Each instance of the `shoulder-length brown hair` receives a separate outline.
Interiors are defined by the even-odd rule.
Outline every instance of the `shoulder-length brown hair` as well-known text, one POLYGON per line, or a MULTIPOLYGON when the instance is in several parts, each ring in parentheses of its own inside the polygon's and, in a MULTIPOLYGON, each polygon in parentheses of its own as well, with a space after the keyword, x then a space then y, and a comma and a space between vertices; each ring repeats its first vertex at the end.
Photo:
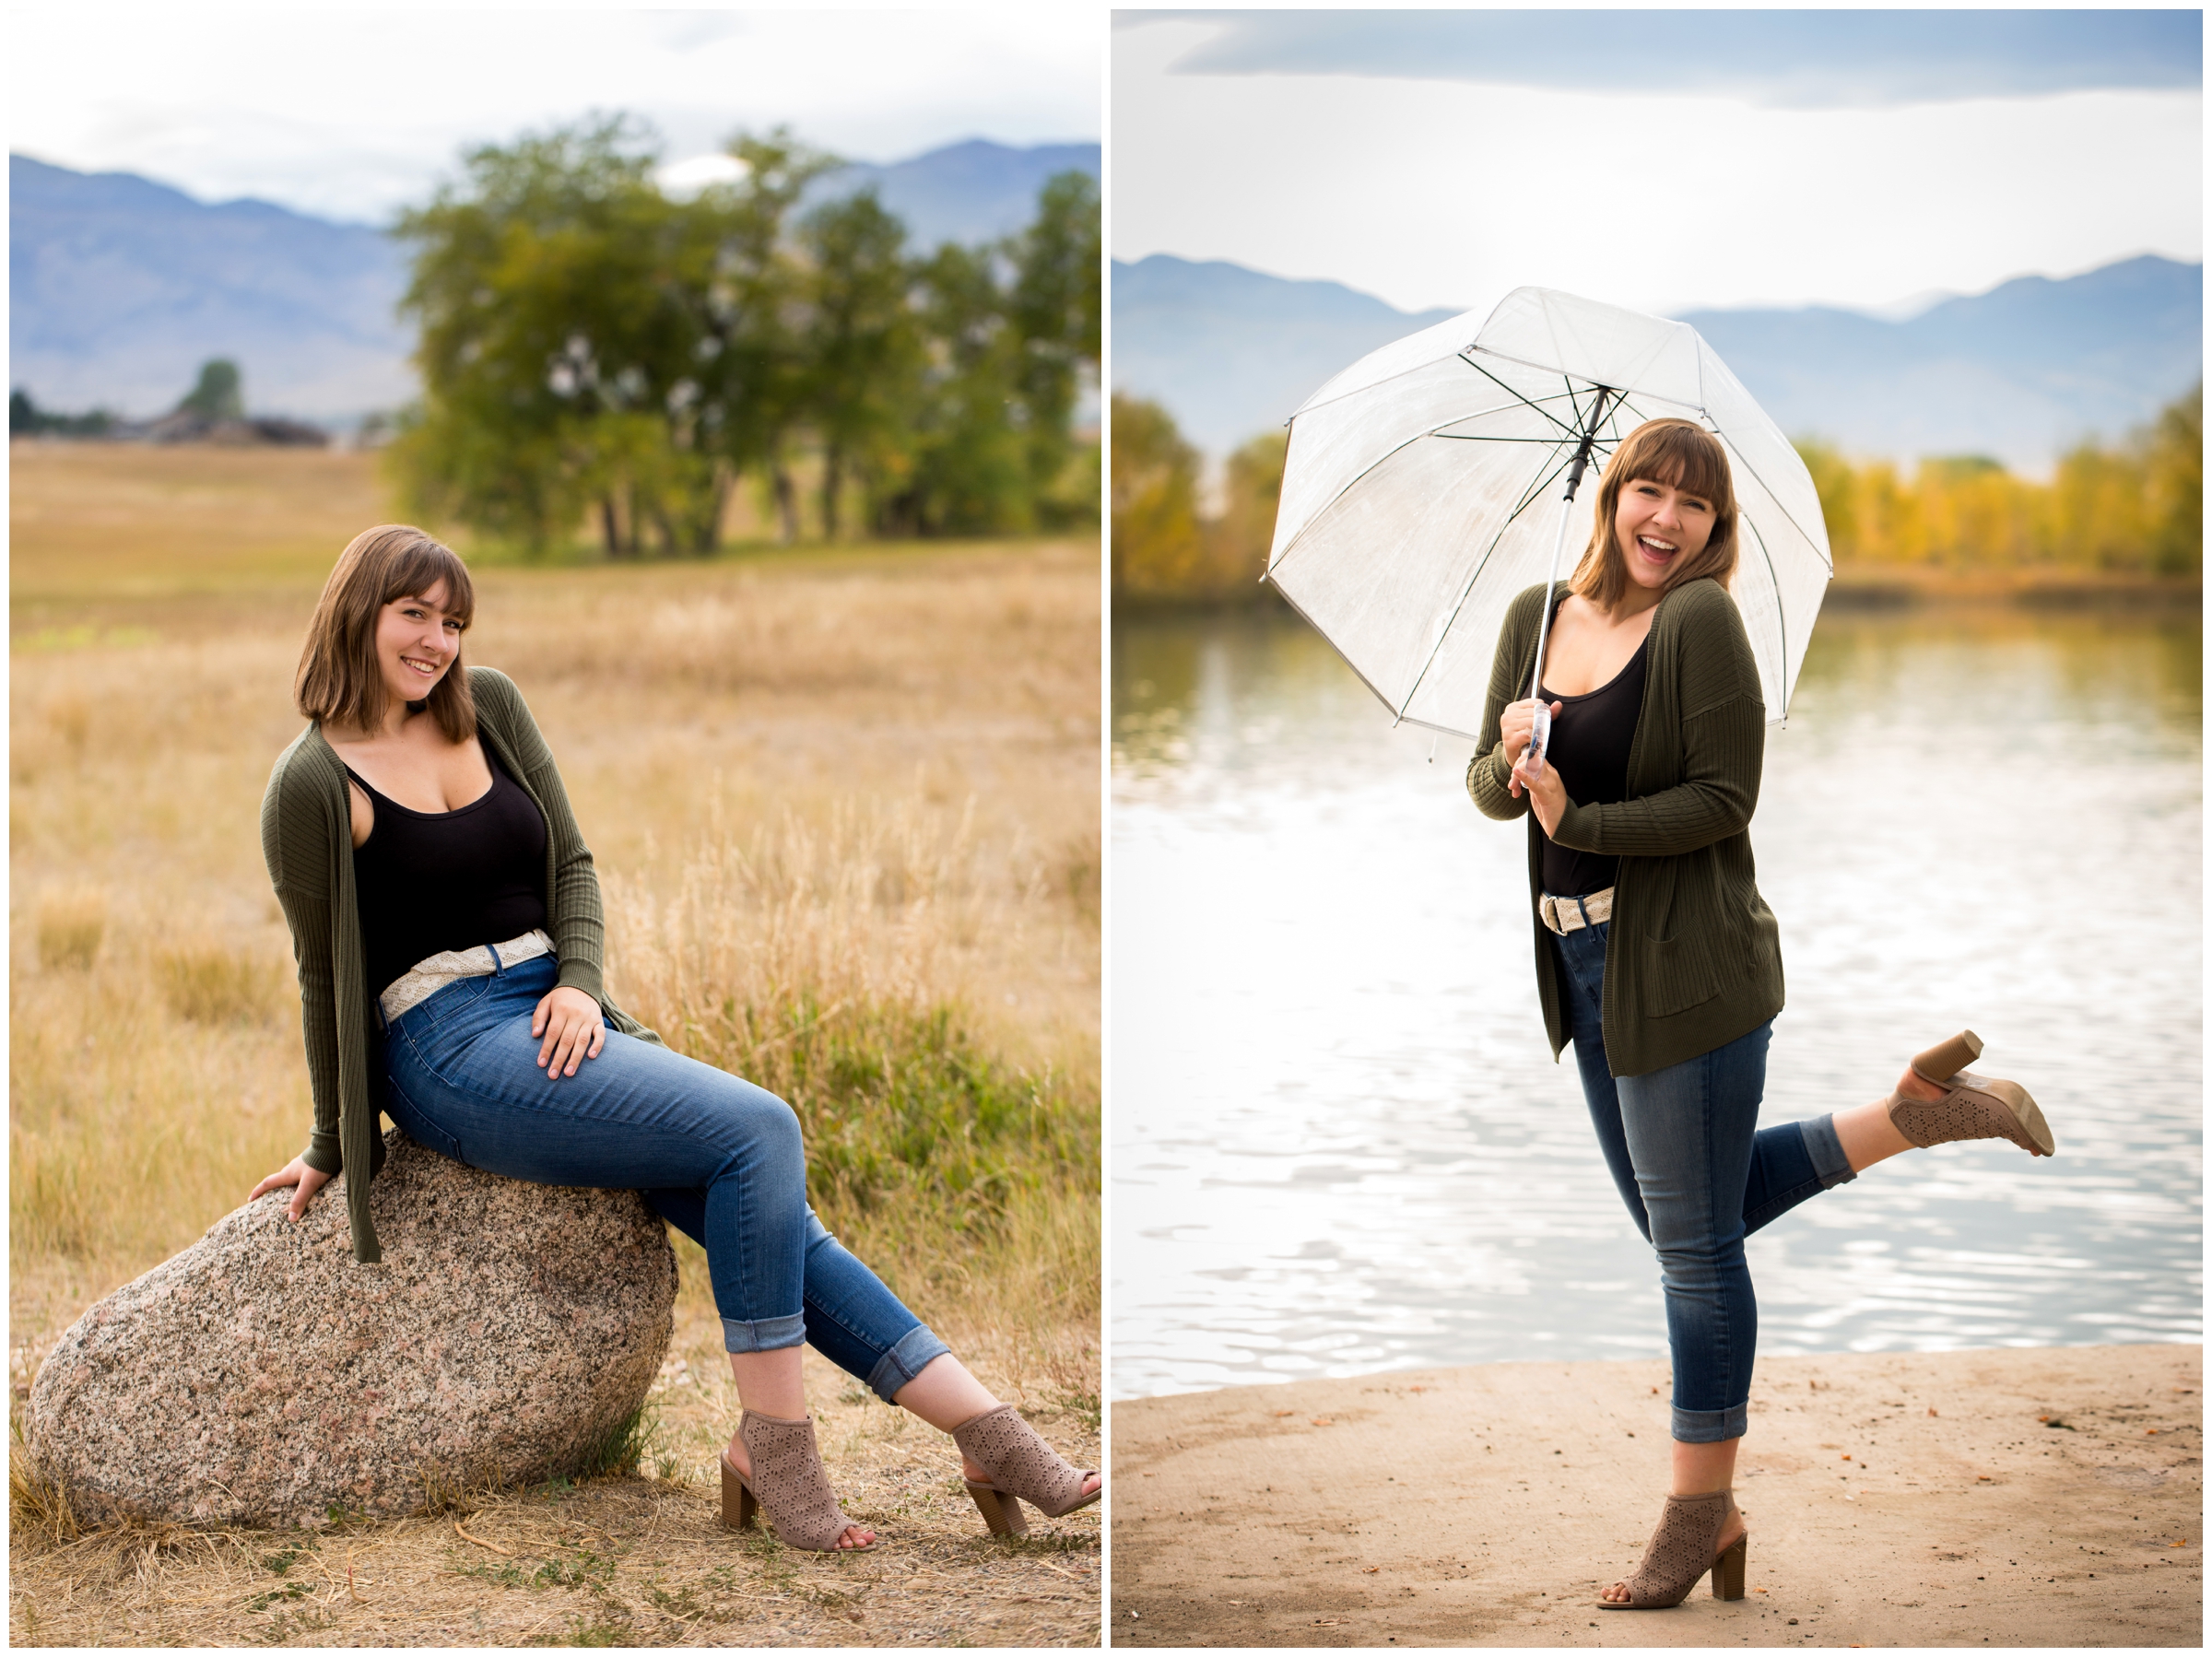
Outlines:
POLYGON ((1629 584, 1627 566, 1614 526, 1619 491, 1630 481, 1645 478, 1704 499, 1714 510, 1714 523, 1704 548, 1672 570, 1665 588, 1710 575, 1726 586, 1738 561, 1737 509, 1728 461, 1718 439, 1692 421, 1672 417, 1647 421, 1630 433, 1605 465, 1597 495, 1592 536, 1570 583, 1571 590, 1594 605, 1610 609, 1629 584))
MULTIPOLYGON (((326 582, 311 622, 295 679, 295 703, 303 717, 373 732, 382 725, 390 699, 376 655, 375 640, 382 607, 399 598, 422 596, 442 582, 445 610, 466 628, 473 617, 473 583, 458 555, 414 526, 391 524, 365 530, 346 546, 326 582)), ((464 662, 458 649, 452 665, 428 695, 427 707, 449 740, 459 743, 475 734, 477 723, 464 662)))

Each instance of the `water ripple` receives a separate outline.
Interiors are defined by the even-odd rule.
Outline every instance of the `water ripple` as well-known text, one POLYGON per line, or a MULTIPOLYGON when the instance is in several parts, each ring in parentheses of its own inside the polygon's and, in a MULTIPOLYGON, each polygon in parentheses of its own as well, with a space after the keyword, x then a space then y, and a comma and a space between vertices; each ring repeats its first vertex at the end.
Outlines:
MULTIPOLYGON (((1459 789, 1465 747, 1396 732, 1319 641, 1292 623, 1117 624, 1115 637, 1112 1112, 1114 1393, 1122 1397, 1263 1380, 1506 1358, 1665 1355, 1656 1270, 1596 1157, 1572 1066, 1549 1064, 1533 994, 1521 833, 1481 819, 1459 789)), ((2194 624, 2011 615, 1824 617, 1786 730, 1771 734, 1756 830, 1762 888, 1782 921, 1791 1004, 1776 1026, 1764 1121, 1807 1116, 1885 1093, 1911 1050, 1969 1024, 1990 1043, 1985 1068, 2030 1080, 2061 1137, 2055 1162, 1979 1143, 1898 1158, 1789 1214, 1750 1240, 1765 1350, 1782 1353, 2201 1339, 2201 741, 2194 624)))

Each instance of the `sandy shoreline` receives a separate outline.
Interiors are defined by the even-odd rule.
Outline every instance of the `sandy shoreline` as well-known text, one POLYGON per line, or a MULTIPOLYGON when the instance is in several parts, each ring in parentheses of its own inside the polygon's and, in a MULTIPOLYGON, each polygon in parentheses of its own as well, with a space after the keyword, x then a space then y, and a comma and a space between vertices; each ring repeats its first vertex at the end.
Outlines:
POLYGON ((1602 1613, 1594 1594, 1636 1562, 1665 1487, 1667 1372, 1664 1361, 1505 1364, 1227 1390, 1114 1404, 1112 1638, 1117 1645, 2196 1645, 2202 1641, 2202 1348, 2139 1346, 1761 1358, 1736 1489, 1750 1527, 1748 1594, 1738 1604, 1715 1601, 1703 1582, 1678 1609, 1602 1613))

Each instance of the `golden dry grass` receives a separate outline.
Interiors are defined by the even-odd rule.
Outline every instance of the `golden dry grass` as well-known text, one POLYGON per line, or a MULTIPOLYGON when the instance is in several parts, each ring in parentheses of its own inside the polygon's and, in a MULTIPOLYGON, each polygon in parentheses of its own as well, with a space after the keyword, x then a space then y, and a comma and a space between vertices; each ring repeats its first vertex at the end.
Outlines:
MULTIPOLYGON (((1053 1133, 1009 1144, 991 1165, 946 1166, 878 1202, 854 1183, 831 1221, 998 1388, 1038 1412, 1072 1454, 1098 1398, 1099 676, 1096 541, 844 550, 705 564, 483 571, 467 658, 501 667, 519 681, 559 757, 582 825, 597 855, 610 916, 610 990, 674 1044, 759 1070, 767 1085, 848 1035, 936 1028, 994 1079, 992 1085, 1046 1101, 1053 1133), (811 1046, 781 1039, 794 1007, 809 1007, 811 1046)), ((307 613, 336 547, 389 511, 367 457, 16 444, 12 499, 11 1377, 18 1400, 51 1340, 93 1299, 188 1243, 303 1144, 310 1106, 292 1002, 289 946, 258 855, 258 805, 270 762, 299 728, 287 689, 307 613)), ((968 1540, 949 1460, 935 1451, 934 1494, 912 1510, 932 1569, 981 1573, 971 1586, 913 1599, 922 1620, 841 1622, 810 1592, 815 1565, 778 1552, 759 1558, 703 1532, 712 1492, 658 1481, 595 1481, 549 1505, 512 1493, 483 1499, 554 1536, 560 1525, 597 1524, 618 1561, 601 1588, 511 1588, 438 1565, 450 1532, 381 1526, 347 1541, 384 1552, 376 1616, 317 1601, 335 1620, 312 1628, 241 1563, 258 1544, 108 1536, 65 1544, 18 1504, 13 1601, 18 1639, 495 1641, 589 1634, 608 1594, 631 1608, 607 1626, 623 1639, 927 1641, 996 1571, 1030 1566, 968 1540), (696 1533, 703 1583, 722 1557, 748 1587, 691 1585, 730 1619, 667 1610, 644 1583, 675 1539, 696 1533)), ((836 1477, 889 1517, 910 1448, 892 1411, 853 1404, 831 1434, 855 1449, 836 1477)), ((727 1431, 726 1401, 700 1385, 671 1388, 664 1435, 681 1471, 727 1431)), ((687 1375, 720 1371, 698 1252, 683 1243, 678 1326, 687 1375)), ((1079 1615, 1013 1619, 1006 1639, 1094 1638, 1096 1574, 1069 1604, 1079 1615)), ((896 1539, 873 1571, 875 1604, 920 1557, 896 1539)), ((1096 1556, 1032 1562, 1039 1593, 1096 1556)), ((842 1379, 815 1373, 814 1397, 828 1407, 842 1379)))

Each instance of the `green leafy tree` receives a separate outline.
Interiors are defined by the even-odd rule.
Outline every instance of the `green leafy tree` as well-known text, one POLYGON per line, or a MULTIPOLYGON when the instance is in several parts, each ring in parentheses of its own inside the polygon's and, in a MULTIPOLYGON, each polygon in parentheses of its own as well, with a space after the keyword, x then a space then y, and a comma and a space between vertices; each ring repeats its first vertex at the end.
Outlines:
POLYGON ((1070 467, 1075 447, 1071 424, 1084 384, 1095 385, 1100 360, 1100 276, 1102 245, 1097 182, 1079 170, 1054 175, 1041 189, 1034 222, 1006 245, 1014 274, 1006 311, 1020 346, 1013 385, 1026 435, 1030 491, 1041 516, 1064 523, 1079 517, 1095 523, 1097 495, 1095 465, 1070 467))
POLYGON ((198 416, 212 420, 237 420, 245 417, 241 376, 237 363, 226 358, 212 359, 202 364, 194 389, 181 401, 176 412, 198 416))
POLYGON ((469 152, 462 184, 443 187, 429 206, 402 216, 397 233, 419 245, 405 308, 418 317, 425 405, 394 447, 422 502, 537 547, 564 536, 592 503, 610 558, 632 555, 640 548, 640 488, 665 484, 652 458, 657 386, 684 313, 659 278, 671 227, 666 203, 649 178, 658 152, 618 119, 469 152))
POLYGON ((855 468, 867 475, 877 474, 900 426, 904 394, 921 362, 922 342, 909 295, 912 276, 904 255, 904 229, 869 189, 827 204, 807 215, 799 229, 799 243, 806 263, 803 339, 806 410, 821 449, 820 512, 824 536, 835 540, 840 531, 840 502, 855 468))
POLYGON ((931 535, 1024 530, 1032 525, 1028 442, 1013 414, 1022 341, 1009 322, 991 252, 944 244, 917 268, 916 279, 925 357, 914 382, 896 468, 886 475, 875 509, 879 530, 931 535))
POLYGON ((566 539, 589 517, 609 558, 712 551, 736 480, 765 476, 786 541, 799 533, 794 467, 809 444, 820 457, 822 528, 834 537, 855 491, 877 531, 936 534, 1018 530, 1095 512, 1097 449, 1076 444, 1068 429, 1099 353, 1098 196, 1080 174, 1057 178, 1041 194, 1037 223, 1000 247, 907 258, 903 229, 871 192, 830 202, 795 223, 798 200, 833 159, 778 131, 731 141, 741 176, 678 202, 653 181, 659 148, 647 130, 613 117, 468 152, 460 178, 397 227, 417 249, 406 309, 419 320, 423 396, 389 452, 418 508, 537 548, 566 539))
POLYGON ((784 542, 798 537, 797 499, 788 463, 795 429, 807 411, 809 368, 802 323, 805 264, 790 244, 789 220, 808 183, 836 163, 833 157, 801 144, 780 126, 765 135, 739 135, 726 148, 743 168, 741 180, 710 188, 692 203, 687 217, 698 259, 689 268, 700 315, 697 372, 707 390, 700 418, 714 434, 719 451, 735 472, 759 469, 769 476, 784 542))
POLYGON ((464 182, 402 219, 398 231, 419 246, 406 307, 420 318, 425 406, 394 447, 420 500, 538 547, 565 535, 589 507, 609 557, 638 557, 649 530, 667 553, 714 550, 731 487, 747 465, 771 463, 800 406, 801 347, 786 319, 796 269, 783 244, 783 222, 805 182, 827 162, 781 135, 733 143, 746 176, 688 203, 670 200, 652 179, 658 146, 618 118, 470 153, 464 182))

